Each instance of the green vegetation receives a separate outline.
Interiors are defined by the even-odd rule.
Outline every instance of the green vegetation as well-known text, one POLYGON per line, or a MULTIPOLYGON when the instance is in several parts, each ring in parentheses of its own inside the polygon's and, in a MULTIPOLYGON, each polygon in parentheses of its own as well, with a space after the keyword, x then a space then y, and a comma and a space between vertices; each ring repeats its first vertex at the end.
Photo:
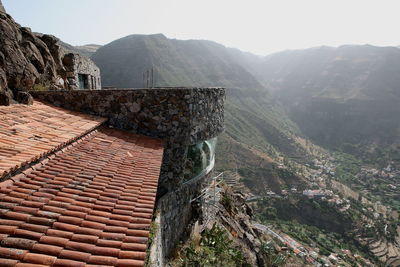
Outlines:
POLYGON ((354 182, 355 178, 356 175, 360 172, 361 168, 361 161, 356 159, 355 157, 349 154, 341 153, 335 153, 336 163, 336 167, 335 174, 339 181, 340 181, 345 184, 350 185, 354 182))
POLYGON ((178 257, 177 267, 250 267, 250 265, 246 263, 245 259, 240 250, 235 247, 232 241, 228 239, 226 231, 222 228, 214 224, 211 229, 205 229, 201 234, 200 241, 197 243, 193 241, 187 246, 183 248, 178 257))
MULTIPOLYGON (((159 228, 158 222, 157 224, 154 220, 151 222, 149 235, 148 246, 146 255, 145 266, 147 267, 151 267, 152 265, 149 258, 150 256, 150 249, 151 245, 153 242, 157 232, 159 228)), ((155 214, 154 217, 156 217, 159 215, 155 214)), ((158 211, 155 212, 158 213, 158 211)))
POLYGON ((263 242, 261 246, 261 252, 265 255, 266 261, 266 265, 269 267, 274 267, 283 266, 286 262, 286 257, 283 253, 279 253, 276 249, 272 242, 268 241, 267 242, 263 242))
MULTIPOLYGON (((293 195, 283 199, 269 199, 265 198, 258 200, 255 206, 257 220, 266 225, 272 225, 286 234, 299 241, 313 248, 317 246, 320 255, 328 256, 332 253, 342 253, 342 250, 349 250, 354 254, 359 254, 378 264, 379 260, 373 255, 368 246, 360 243, 356 237, 359 236, 371 240, 379 240, 384 238, 390 242, 394 242, 397 237, 397 230, 398 222, 391 222, 381 216, 376 218, 371 205, 363 204, 359 200, 351 198, 346 202, 349 207, 347 211, 339 211, 344 204, 340 205, 331 204, 328 201, 308 199, 299 195, 293 195)), ((348 262, 354 261, 354 258, 347 258, 348 262)))
POLYGON ((221 198, 220 202, 224 207, 227 211, 229 213, 231 213, 233 208, 233 202, 229 195, 225 193, 224 193, 221 198))
POLYGON ((296 221, 278 221, 277 224, 279 228, 290 236, 303 243, 308 244, 312 246, 317 246, 320 250, 320 254, 328 256, 329 255, 340 249, 349 249, 349 245, 337 234, 323 231, 316 227, 304 224, 297 223, 296 221))
POLYGON ((49 90, 49 86, 47 85, 45 85, 40 83, 38 84, 34 84, 32 90, 35 91, 45 91, 49 90))
MULTIPOLYGON (((374 256, 370 254, 367 248, 358 243, 354 243, 354 241, 346 238, 336 233, 328 232, 316 227, 305 224, 301 224, 296 221, 272 220, 267 220, 263 223, 269 224, 273 223, 276 227, 296 240, 310 247, 315 250, 319 250, 319 255, 328 256, 333 253, 337 253, 343 255, 343 250, 350 250, 353 254, 358 254, 377 262, 377 260, 374 256)), ((350 258, 346 258, 347 263, 356 264, 357 260, 350 258)), ((378 263, 377 266, 381 266, 378 263)))
MULTIPOLYGON (((397 192, 397 188, 400 184, 399 175, 392 177, 386 177, 378 173, 382 166, 387 167, 387 160, 386 164, 382 164, 378 158, 372 166, 377 168, 377 169, 369 167, 372 172, 376 172, 376 174, 368 173, 365 169, 363 172, 361 168, 364 163, 351 155, 343 153, 335 153, 337 167, 336 168, 335 178, 347 185, 354 190, 358 192, 363 192, 364 197, 375 202, 379 201, 388 206, 396 210, 400 211, 400 196, 397 192)), ((378 149, 380 151, 384 150, 378 149)))
POLYGON ((258 220, 262 221, 265 220, 272 220, 276 218, 280 220, 291 221, 296 221, 300 223, 314 226, 327 231, 342 234, 349 232, 352 228, 354 222, 350 214, 340 212, 336 207, 325 201, 320 201, 309 199, 300 195, 296 196, 289 196, 288 198, 260 199, 255 208, 258 220))

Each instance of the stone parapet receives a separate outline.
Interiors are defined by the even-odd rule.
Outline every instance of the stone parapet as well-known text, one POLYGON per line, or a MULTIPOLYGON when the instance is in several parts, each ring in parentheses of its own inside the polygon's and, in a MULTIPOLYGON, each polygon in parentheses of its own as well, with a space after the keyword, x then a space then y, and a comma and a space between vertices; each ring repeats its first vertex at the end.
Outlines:
POLYGON ((46 101, 60 107, 109 118, 109 124, 117 128, 125 129, 141 134, 162 139, 170 143, 176 143, 190 145, 212 138, 220 134, 224 129, 224 110, 225 88, 158 88, 156 89, 129 89, 95 90, 53 91, 33 91, 32 95, 38 100, 46 101))

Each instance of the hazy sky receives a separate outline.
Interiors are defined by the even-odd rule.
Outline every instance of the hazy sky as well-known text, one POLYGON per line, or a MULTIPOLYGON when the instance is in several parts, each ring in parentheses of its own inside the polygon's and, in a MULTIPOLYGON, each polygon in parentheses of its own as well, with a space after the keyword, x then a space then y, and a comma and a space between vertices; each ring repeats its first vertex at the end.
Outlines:
POLYGON ((370 44, 384 46, 400 45, 400 0, 277 0, 248 0, 244 1, 234 0, 2 0, 7 11, 23 26, 31 27, 33 31, 52 34, 73 45, 79 45, 91 43, 104 44, 130 34, 141 34, 164 33, 168 38, 185 39, 204 39, 213 40, 228 46, 262 55, 286 49, 295 49, 323 45, 337 46, 344 44, 370 44))

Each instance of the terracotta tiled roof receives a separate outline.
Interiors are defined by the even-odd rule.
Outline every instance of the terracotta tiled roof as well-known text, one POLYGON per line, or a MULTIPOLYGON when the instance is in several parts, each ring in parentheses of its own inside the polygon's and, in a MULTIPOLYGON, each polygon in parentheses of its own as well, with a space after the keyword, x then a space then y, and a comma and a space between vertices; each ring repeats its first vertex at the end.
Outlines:
POLYGON ((96 266, 100 265, 117 266, 144 266, 147 244, 154 205, 163 151, 162 141, 117 130, 101 127, 36 165, 0 184, 0 265, 15 266, 96 266))
POLYGON ((0 179, 11 172, 56 150, 95 128, 106 120, 106 119, 83 114, 43 104, 36 101, 33 105, 22 105, 0 106, 0 179))

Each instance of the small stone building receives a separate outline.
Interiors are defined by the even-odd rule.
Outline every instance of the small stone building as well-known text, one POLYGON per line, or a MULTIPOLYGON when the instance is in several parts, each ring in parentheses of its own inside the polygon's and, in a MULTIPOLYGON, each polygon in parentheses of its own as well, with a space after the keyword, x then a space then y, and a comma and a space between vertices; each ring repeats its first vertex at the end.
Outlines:
POLYGON ((69 53, 64 56, 63 60, 63 64, 66 70, 66 75, 68 87, 70 89, 101 89, 101 85, 100 70, 93 61, 79 54, 73 53, 69 53))

